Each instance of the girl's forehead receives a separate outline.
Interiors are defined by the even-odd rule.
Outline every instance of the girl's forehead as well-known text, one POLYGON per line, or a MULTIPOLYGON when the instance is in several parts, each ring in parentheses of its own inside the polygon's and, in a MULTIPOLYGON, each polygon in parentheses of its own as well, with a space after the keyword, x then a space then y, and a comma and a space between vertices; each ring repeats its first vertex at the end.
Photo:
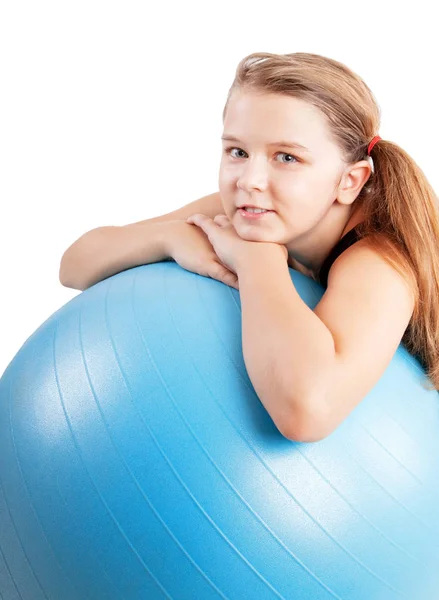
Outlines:
POLYGON ((274 143, 280 140, 290 140, 302 145, 311 150, 315 145, 330 141, 329 131, 325 115, 313 105, 301 99, 279 94, 247 92, 234 92, 230 97, 224 121, 224 134, 248 141, 274 143))

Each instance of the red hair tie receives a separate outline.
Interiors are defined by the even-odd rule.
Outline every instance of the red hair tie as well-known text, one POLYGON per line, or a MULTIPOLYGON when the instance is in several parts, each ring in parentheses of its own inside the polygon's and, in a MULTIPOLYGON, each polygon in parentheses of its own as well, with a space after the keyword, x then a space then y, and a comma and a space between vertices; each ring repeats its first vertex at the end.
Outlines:
POLYGON ((370 155, 370 153, 374 146, 378 141, 382 139, 381 137, 377 135, 371 141, 368 147, 367 153, 369 157, 370 155))

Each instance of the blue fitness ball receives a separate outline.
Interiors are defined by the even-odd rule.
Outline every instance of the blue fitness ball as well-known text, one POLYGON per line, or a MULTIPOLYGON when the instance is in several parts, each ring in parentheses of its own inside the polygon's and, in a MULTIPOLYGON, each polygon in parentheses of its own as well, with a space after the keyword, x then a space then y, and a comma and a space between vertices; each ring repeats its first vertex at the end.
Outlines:
MULTIPOLYGON (((217 281, 186 271, 171 261, 131 268, 96 284, 66 303, 30 336, 0 378, 0 599, 7 600, 435 600, 439 599, 439 394, 423 387, 424 374, 419 364, 401 345, 377 385, 329 437, 314 443, 293 442, 281 435, 253 389, 242 356, 240 292, 217 281)), ((291 278, 304 302, 313 309, 324 293, 320 285, 292 269, 291 278)))

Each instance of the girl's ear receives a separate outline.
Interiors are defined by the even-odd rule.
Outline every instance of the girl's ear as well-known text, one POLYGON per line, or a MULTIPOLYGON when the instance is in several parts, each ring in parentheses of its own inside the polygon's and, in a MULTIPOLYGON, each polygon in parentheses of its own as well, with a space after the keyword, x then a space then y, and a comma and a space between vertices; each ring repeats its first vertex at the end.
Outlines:
POLYGON ((342 204, 348 205, 352 204, 369 178, 372 172, 372 168, 370 162, 367 160, 363 160, 349 166, 342 178, 338 188, 337 200, 342 204))

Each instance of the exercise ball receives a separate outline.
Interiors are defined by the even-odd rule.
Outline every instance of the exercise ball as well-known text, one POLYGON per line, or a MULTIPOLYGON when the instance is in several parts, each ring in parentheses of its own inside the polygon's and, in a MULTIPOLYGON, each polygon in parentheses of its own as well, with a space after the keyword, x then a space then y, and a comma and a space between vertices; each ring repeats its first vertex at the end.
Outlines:
MULTIPOLYGON (((31 335, 7 367, 0 381, 0 598, 4 600, 366 600, 438 600, 439 594, 439 394, 422 386, 424 374, 417 362, 401 345, 377 385, 332 434, 319 442, 305 443, 288 440, 279 431, 256 394, 247 373, 242 353, 240 292, 217 281, 186 271, 171 261, 131 268, 96 284, 66 303, 31 335)), ((292 269, 290 276, 304 302, 312 309, 323 295, 322 286, 292 269)))

